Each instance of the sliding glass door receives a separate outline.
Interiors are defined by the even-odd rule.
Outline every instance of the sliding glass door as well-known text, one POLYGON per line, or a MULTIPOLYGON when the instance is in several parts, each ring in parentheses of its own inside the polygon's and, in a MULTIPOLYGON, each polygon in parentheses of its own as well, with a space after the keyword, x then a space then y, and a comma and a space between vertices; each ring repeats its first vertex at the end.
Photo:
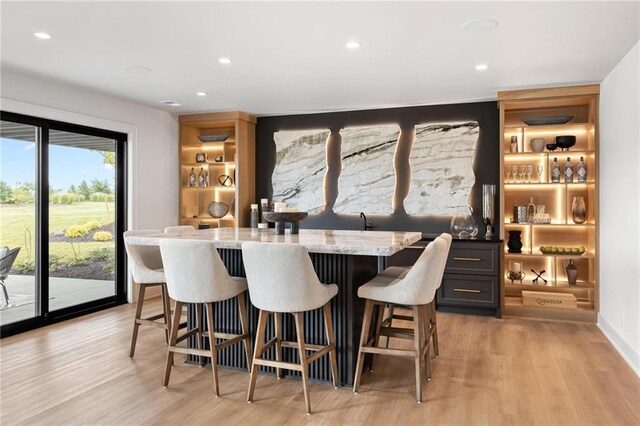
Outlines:
POLYGON ((31 319, 37 316, 36 298, 37 294, 36 277, 36 222, 37 167, 37 148, 40 143, 40 129, 33 125, 4 121, 0 123, 0 284, 2 288, 0 294, 0 326, 31 319))
POLYGON ((0 301, 0 331, 3 336, 120 303, 126 302, 125 261, 122 233, 125 229, 126 195, 126 135, 107 131, 2 112, 2 169, 0 173, 0 229, 0 247, 19 248, 19 253, 12 266, 8 266, 5 281, 9 302, 0 301))

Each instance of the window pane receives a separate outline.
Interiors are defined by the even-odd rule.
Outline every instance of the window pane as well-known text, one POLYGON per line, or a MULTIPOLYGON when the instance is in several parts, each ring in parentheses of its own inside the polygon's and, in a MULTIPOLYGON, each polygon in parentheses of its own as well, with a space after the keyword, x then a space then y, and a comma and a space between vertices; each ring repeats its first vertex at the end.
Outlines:
POLYGON ((115 271, 115 164, 116 140, 54 130, 49 132, 49 272, 50 312, 59 309, 115 295, 116 291, 114 275, 115 271))
POLYGON ((0 287, 0 326, 34 317, 36 313, 36 298, 35 264, 36 254, 35 240, 36 234, 36 206, 35 202, 36 186, 36 143, 38 136, 38 129, 33 126, 5 121, 0 121, 0 287))

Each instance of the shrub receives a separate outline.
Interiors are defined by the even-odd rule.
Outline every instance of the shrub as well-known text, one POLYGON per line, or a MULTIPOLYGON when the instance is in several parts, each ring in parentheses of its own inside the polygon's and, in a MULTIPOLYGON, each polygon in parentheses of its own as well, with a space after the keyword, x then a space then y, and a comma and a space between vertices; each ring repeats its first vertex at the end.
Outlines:
POLYGON ((70 266, 70 267, 82 265, 86 263, 87 259, 84 258, 78 255, 76 257, 72 259, 68 262, 68 266, 70 266))
POLYGON ((93 236, 93 240, 96 241, 109 241, 113 238, 111 233, 106 231, 99 231, 101 232, 96 232, 93 236))
POLYGON ((88 232, 86 228, 84 226, 74 225, 68 228, 65 232, 65 236, 68 238, 77 238, 85 236, 88 232))
POLYGON ((84 226, 88 233, 89 232, 90 232, 97 229, 101 227, 101 226, 100 222, 93 220, 95 221, 90 221, 86 223, 85 224, 84 226))
POLYGON ((18 272, 22 274, 26 274, 30 272, 35 270, 35 261, 30 259, 20 262, 14 263, 14 267, 18 272))
POLYGON ((70 193, 66 193, 68 194, 54 194, 50 196, 50 202, 54 204, 71 204, 76 201, 78 200, 78 198, 76 194, 70 193))
POLYGON ((61 256, 51 253, 49 253, 49 267, 53 269, 55 269, 60 265, 61 261, 61 256))
POLYGON ((102 247, 104 248, 100 248, 94 249, 89 252, 88 258, 94 261, 107 261, 113 263, 115 259, 115 254, 113 248, 102 247))
POLYGON ((96 202, 114 202, 115 200, 115 194, 109 194, 101 192, 95 192, 90 195, 89 200, 89 201, 96 202))

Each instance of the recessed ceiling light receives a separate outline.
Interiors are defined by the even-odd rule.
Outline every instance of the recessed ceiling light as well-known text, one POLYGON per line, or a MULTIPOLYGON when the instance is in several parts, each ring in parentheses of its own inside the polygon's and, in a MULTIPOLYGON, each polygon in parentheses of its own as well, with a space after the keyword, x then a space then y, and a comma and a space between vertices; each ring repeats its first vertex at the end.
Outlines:
POLYGON ((217 61, 222 64, 231 64, 232 62, 232 60, 230 58, 226 57, 222 57, 217 61))
POLYGON ((357 41, 350 41, 346 43, 345 46, 350 49, 356 49, 360 47, 361 45, 361 43, 357 41))
POLYGON ((199 91, 201 92, 196 92, 197 97, 198 96, 202 96, 201 97, 207 96, 207 93, 205 92, 199 91))
POLYGON ((164 101, 159 101, 159 103, 170 106, 175 107, 180 107, 181 105, 181 104, 171 100, 162 100, 164 101))
POLYGON ((486 64, 479 64, 475 66, 475 69, 478 71, 484 71, 488 69, 490 67, 486 64))
POLYGON ((464 30, 472 32, 485 32, 490 31, 496 28, 498 24, 498 22, 494 20, 490 19, 481 19, 479 20, 475 20, 464 23, 461 27, 464 30))
POLYGON ((152 70, 148 67, 136 65, 132 66, 126 66, 124 67, 124 71, 137 74, 149 73, 152 70))
POLYGON ((35 31, 34 36, 41 39, 51 39, 51 35, 47 33, 43 32, 36 32, 35 31))

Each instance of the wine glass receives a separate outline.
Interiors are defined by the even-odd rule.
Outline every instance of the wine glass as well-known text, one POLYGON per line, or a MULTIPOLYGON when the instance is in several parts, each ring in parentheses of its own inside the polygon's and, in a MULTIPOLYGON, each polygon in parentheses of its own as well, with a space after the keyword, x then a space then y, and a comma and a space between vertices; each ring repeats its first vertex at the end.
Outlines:
POLYGON ((531 178, 533 171, 533 165, 530 164, 526 166, 526 170, 527 180, 528 183, 531 183, 531 178))
POLYGON ((518 166, 516 165, 512 165, 512 169, 513 183, 516 183, 517 181, 518 166))
POLYGON ((543 165, 538 165, 537 167, 537 171, 538 175, 539 183, 542 183, 542 174, 544 169, 543 165))
POLYGON ((509 183, 510 179, 511 171, 511 166, 507 166, 505 167, 506 175, 506 179, 505 183, 509 183))
POLYGON ((520 165, 519 168, 519 174, 521 183, 525 183, 525 176, 527 168, 526 165, 520 165))

